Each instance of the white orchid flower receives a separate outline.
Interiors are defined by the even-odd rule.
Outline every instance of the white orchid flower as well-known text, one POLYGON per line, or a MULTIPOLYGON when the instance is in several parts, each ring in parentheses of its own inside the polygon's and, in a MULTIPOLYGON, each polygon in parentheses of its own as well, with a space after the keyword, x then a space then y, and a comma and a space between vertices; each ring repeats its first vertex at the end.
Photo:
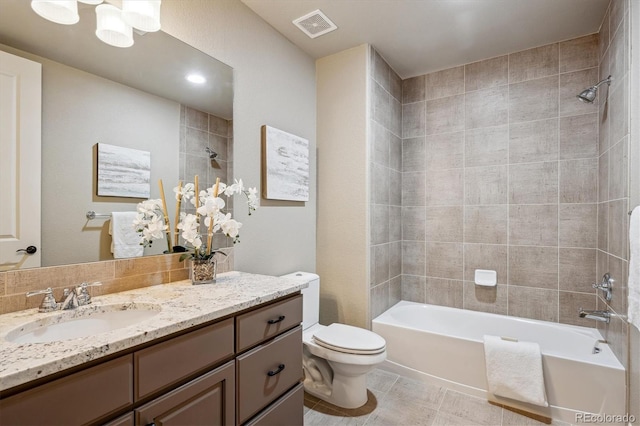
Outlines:
POLYGON ((225 207, 225 202, 221 198, 215 197, 207 197, 203 200, 203 204, 196 210, 200 215, 207 216, 212 216, 219 211, 225 207))

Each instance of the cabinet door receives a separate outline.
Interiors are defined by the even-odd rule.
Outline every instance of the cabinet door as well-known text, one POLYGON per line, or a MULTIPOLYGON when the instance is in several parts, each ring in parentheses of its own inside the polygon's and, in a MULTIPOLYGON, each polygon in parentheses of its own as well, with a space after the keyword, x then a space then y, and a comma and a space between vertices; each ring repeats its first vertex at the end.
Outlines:
POLYGON ((223 425, 233 425, 235 409, 235 360, 230 362, 184 385, 169 393, 150 402, 135 410, 136 420, 136 425, 146 425, 155 424, 165 426, 181 426, 185 425, 196 426, 223 425))

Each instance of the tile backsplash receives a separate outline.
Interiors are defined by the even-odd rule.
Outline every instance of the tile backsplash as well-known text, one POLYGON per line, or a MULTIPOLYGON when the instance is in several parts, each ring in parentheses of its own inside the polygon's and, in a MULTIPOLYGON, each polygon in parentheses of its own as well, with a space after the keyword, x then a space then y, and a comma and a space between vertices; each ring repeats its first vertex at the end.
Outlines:
MULTIPOLYGON (((43 296, 26 297, 26 293, 51 287, 57 300, 62 297, 63 289, 76 286, 83 282, 102 282, 102 286, 90 288, 90 293, 94 296, 124 291, 182 280, 189 278, 188 261, 179 262, 180 254, 171 254, 79 264, 47 267, 0 272, 0 314, 38 307, 43 296)), ((230 255, 218 261, 218 273, 226 272, 233 269, 233 248, 223 250, 230 255)))

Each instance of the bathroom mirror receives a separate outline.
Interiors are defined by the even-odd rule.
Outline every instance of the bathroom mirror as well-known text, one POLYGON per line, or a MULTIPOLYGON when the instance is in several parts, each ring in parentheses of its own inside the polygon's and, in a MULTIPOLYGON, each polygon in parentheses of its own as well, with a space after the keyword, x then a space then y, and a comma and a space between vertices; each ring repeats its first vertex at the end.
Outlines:
MULTIPOLYGON (((220 146, 219 138, 202 128, 202 119, 220 120, 228 124, 228 139, 223 137, 223 149, 232 138, 233 71, 230 67, 161 31, 150 33, 134 33, 134 45, 129 48, 116 48, 101 42, 95 35, 96 20, 94 6, 78 3, 79 23, 72 25, 60 25, 45 20, 32 11, 28 0, 1 0, 0 25, 0 50, 42 63, 42 168, 41 242, 42 266, 50 266, 112 259, 107 218, 87 219, 86 212, 93 211, 107 215, 115 211, 133 211, 142 199, 96 196, 96 144, 101 143, 150 152, 151 161, 150 198, 160 198, 158 180, 162 178, 169 211, 172 217, 175 204, 172 189, 184 175, 191 182, 194 174, 199 174, 201 182, 208 184, 214 174, 207 170, 226 162, 226 152, 219 155, 214 165, 205 149, 207 145, 220 146), (189 152, 185 140, 192 129, 204 143, 197 152, 189 152), (195 85, 184 78, 191 73, 196 73, 206 78, 205 84, 195 85)), ((163 244, 159 241, 151 250, 145 249, 145 255, 162 253, 163 244)))

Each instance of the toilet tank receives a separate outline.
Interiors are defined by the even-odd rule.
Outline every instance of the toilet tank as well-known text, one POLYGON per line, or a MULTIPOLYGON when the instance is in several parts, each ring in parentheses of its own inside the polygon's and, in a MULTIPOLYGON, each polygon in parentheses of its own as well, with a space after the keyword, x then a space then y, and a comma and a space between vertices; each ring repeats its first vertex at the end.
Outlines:
POLYGON ((319 276, 315 274, 306 272, 294 272, 294 273, 283 275, 283 277, 304 277, 308 283, 308 287, 301 290, 303 297, 303 329, 306 329, 318 323, 319 321, 319 276))

